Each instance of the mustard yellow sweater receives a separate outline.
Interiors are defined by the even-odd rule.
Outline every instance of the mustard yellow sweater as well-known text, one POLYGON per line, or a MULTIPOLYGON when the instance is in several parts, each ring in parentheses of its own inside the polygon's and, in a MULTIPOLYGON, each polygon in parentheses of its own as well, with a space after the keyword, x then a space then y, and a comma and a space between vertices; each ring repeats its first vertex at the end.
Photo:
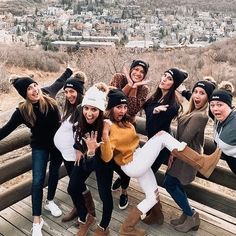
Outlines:
POLYGON ((120 128, 117 124, 113 123, 111 127, 110 132, 109 139, 102 144, 101 147, 102 159, 106 162, 108 162, 113 158, 118 165, 124 165, 132 161, 133 159, 133 154, 139 144, 139 138, 134 127, 130 122, 129 127, 120 128))

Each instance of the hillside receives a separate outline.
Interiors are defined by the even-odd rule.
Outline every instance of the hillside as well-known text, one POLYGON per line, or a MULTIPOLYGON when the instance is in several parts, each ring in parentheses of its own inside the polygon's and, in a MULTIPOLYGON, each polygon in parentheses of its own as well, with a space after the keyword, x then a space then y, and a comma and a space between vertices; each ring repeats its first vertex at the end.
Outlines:
POLYGON ((14 74, 24 74, 33 75, 35 79, 42 85, 44 85, 55 79, 65 69, 68 63, 73 69, 79 69, 85 72, 88 78, 86 85, 87 88, 92 84, 99 81, 109 82, 113 74, 117 72, 121 72, 124 66, 128 68, 133 59, 143 59, 151 65, 148 74, 150 81, 151 92, 155 89, 162 73, 167 69, 173 67, 178 67, 188 71, 189 78, 185 85, 190 89, 197 80, 201 80, 203 76, 213 76, 218 83, 224 80, 230 81, 236 86, 235 76, 236 74, 236 38, 224 41, 215 43, 206 48, 189 48, 185 47, 176 49, 162 50, 153 51, 151 50, 142 51, 134 50, 130 51, 124 48, 111 49, 107 50, 96 50, 80 51, 76 53, 70 54, 55 52, 48 52, 37 50, 30 50, 20 45, 14 46, 4 45, 0 45, 1 56, 0 59, 0 100, 5 102, 0 102, 0 111, 6 111, 9 107, 9 101, 16 105, 20 98, 9 84, 8 79, 9 75, 14 74))
POLYGON ((38 8, 45 6, 45 3, 52 2, 51 0, 12 0, 1 0, 0 3, 0 13, 5 13, 10 12, 15 15, 22 15, 26 13, 32 13, 32 10, 36 8, 34 7, 40 7, 38 8))
MULTIPOLYGON (((68 62, 75 68, 79 68, 87 74, 88 78, 88 86, 92 84, 96 81, 102 81, 109 82, 112 75, 116 72, 121 72, 124 65, 128 67, 133 59, 141 58, 150 64, 149 77, 154 88, 157 80, 159 80, 160 76, 167 68, 174 67, 178 67, 186 70, 189 74, 188 86, 191 87, 194 82, 201 79, 204 76, 212 76, 218 81, 229 80, 236 85, 235 79, 236 69, 236 38, 232 38, 224 41, 214 43, 207 47, 203 48, 191 48, 185 47, 165 50, 161 49, 154 51, 152 49, 146 50, 130 50, 123 48, 96 50, 79 51, 75 53, 71 54, 56 52, 48 52, 29 49, 19 45, 13 46, 0 45, 1 56, 0 59, 0 67, 2 66, 0 77, 0 90, 4 91, 1 86, 8 74, 16 73, 11 71, 14 67, 30 70, 59 73, 60 69, 63 70, 68 62)), ((36 79, 41 79, 36 73, 32 72, 36 79)))
MULTIPOLYGON (((235 0, 226 0, 222 1, 218 0, 207 0, 209 1, 201 0, 197 1, 193 0, 156 0, 136 1, 132 0, 122 1, 116 0, 116 6, 132 5, 135 4, 140 6, 145 9, 166 8, 170 9, 177 10, 176 6, 180 7, 181 6, 189 8, 193 8, 194 10, 209 11, 229 13, 235 16, 236 12, 236 7, 235 0)), ((45 4, 53 3, 59 3, 63 2, 71 4, 77 4, 78 0, 63 0, 65 1, 59 0, 0 0, 0 13, 9 12, 16 14, 23 14, 31 11, 37 6, 38 8, 45 7, 45 4)), ((94 2, 100 2, 99 0, 94 2)), ((109 2, 108 0, 103 2, 109 2)))

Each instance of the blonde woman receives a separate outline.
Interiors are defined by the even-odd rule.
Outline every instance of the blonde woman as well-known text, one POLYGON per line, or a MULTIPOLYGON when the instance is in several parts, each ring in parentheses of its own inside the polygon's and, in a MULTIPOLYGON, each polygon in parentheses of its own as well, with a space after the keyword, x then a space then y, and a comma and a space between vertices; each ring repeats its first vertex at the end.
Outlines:
MULTIPOLYGON (((213 84, 207 81, 199 81, 193 86, 192 94, 187 112, 178 118, 177 134, 176 138, 180 141, 188 143, 186 144, 199 153, 203 153, 204 137, 204 132, 208 119, 208 101, 214 89, 215 88, 213 84)), ((190 230, 197 230, 200 224, 200 220, 199 215, 195 210, 193 210, 188 201, 184 186, 192 182, 195 178, 197 170, 193 167, 179 159, 175 159, 171 165, 169 165, 169 169, 167 172, 164 183, 166 189, 181 209, 183 214, 177 219, 171 220, 171 224, 174 226, 177 231, 186 232, 190 230)))
POLYGON ((32 209, 33 221, 32 236, 42 236, 42 229, 44 221, 41 217, 43 194, 43 186, 46 173, 47 164, 50 156, 50 162, 48 186, 48 192, 47 201, 45 206, 51 213, 53 215, 57 217, 63 213, 53 201, 58 181, 58 176, 59 168, 62 162, 62 157, 60 153, 56 148, 53 141, 53 138, 60 125, 60 116, 56 101, 48 95, 55 96, 56 94, 63 85, 67 78, 71 76, 72 72, 68 67, 61 77, 54 82, 51 86, 41 89, 36 81, 28 76, 15 76, 11 78, 11 82, 17 91, 24 99, 15 110, 10 119, 0 130, 0 141, 16 129, 19 125, 24 124, 31 130, 32 166, 32 188, 31 192, 32 196, 32 209))

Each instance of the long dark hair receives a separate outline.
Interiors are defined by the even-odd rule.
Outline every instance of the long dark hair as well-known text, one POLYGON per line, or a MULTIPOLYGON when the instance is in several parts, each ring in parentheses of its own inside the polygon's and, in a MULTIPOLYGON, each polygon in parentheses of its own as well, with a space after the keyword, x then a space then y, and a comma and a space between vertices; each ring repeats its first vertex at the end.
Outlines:
POLYGON ((76 121, 77 123, 78 115, 78 111, 77 107, 80 103, 81 104, 83 97, 83 95, 78 92, 77 91, 77 95, 76 100, 74 104, 71 104, 66 98, 64 107, 61 121, 63 122, 64 121, 70 116, 71 116, 69 120, 73 125, 76 121))
POLYGON ((78 107, 79 110, 78 121, 75 127, 75 141, 81 144, 82 142, 83 151, 85 152, 87 149, 87 147, 85 143, 82 138, 83 137, 84 137, 87 132, 96 131, 98 132, 97 141, 100 142, 102 141, 102 133, 104 124, 103 122, 104 118, 104 114, 103 111, 99 110, 99 115, 93 124, 88 124, 83 114, 83 107, 81 106, 78 107))
POLYGON ((161 105, 180 106, 180 110, 182 113, 183 108, 181 102, 180 102, 178 97, 177 97, 175 89, 173 84, 167 93, 163 98, 163 94, 162 91, 158 86, 156 90, 146 102, 144 105, 145 105, 154 101, 158 101, 161 105))
POLYGON ((131 118, 127 113, 125 114, 121 120, 122 121, 117 122, 114 118, 114 107, 108 110, 106 110, 105 115, 104 114, 105 118, 109 119, 114 123, 115 123, 120 127, 128 127, 130 126, 131 118))

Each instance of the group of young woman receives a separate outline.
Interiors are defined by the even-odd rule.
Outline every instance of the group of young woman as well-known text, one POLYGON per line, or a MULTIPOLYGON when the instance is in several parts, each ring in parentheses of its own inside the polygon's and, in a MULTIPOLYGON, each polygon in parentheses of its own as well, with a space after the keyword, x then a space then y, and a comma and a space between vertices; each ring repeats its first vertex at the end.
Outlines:
POLYGON ((190 230, 197 230, 200 224, 199 214, 189 204, 184 186, 194 180, 197 170, 208 178, 214 169, 221 155, 221 150, 235 167, 236 147, 236 138, 232 128, 235 124, 236 120, 235 110, 232 106, 232 95, 230 91, 216 89, 214 84, 206 80, 199 81, 193 86, 188 110, 180 115, 181 105, 175 91, 188 76, 184 71, 174 68, 165 71, 153 95, 148 98, 149 90, 146 77, 149 67, 147 63, 141 60, 134 60, 128 72, 114 75, 110 83, 114 87, 109 87, 103 83, 96 83, 84 93, 84 84, 86 76, 80 72, 73 72, 69 68, 51 86, 40 89, 36 81, 29 77, 16 77, 11 80, 12 84, 25 100, 19 106, 13 114, 11 118, 0 130, 0 140, 4 138, 21 124, 25 124, 31 129, 32 135, 31 142, 33 163, 32 168, 33 177, 32 190, 33 225, 32 236, 41 236, 44 221, 41 217, 41 213, 43 193, 43 185, 48 160, 50 159, 48 190, 48 196, 44 208, 56 216, 63 214, 53 200, 58 182, 58 171, 63 160, 70 179, 68 187, 68 192, 75 206, 61 221, 68 221, 78 217, 79 228, 77 236, 85 236, 96 220, 95 206, 90 192, 85 182, 89 175, 95 171, 99 195, 103 204, 101 220, 93 236, 109 235, 109 226, 113 208, 112 189, 122 188, 119 205, 120 209, 125 209, 128 205, 128 197, 127 190, 131 177, 136 178, 145 194, 145 198, 135 207, 130 212, 120 228, 120 235, 139 236, 146 235, 145 230, 134 227, 141 220, 147 224, 163 224, 164 218, 155 173, 163 162, 168 162, 168 168, 165 178, 164 186, 181 209, 183 214, 178 218, 170 221, 177 231, 186 232, 190 230), (214 137, 218 147, 212 155, 207 156, 203 154, 204 132, 208 119, 208 103, 212 114, 217 119, 214 137), (146 127, 148 140, 143 147, 139 147, 139 139, 135 129, 135 116, 143 108, 146 115, 146 127), (54 97, 63 86, 66 98, 65 104, 61 117, 54 97), (176 139, 172 135, 170 127, 171 121, 177 117, 177 126, 176 139), (113 171, 117 172, 119 177, 112 186, 113 171))

